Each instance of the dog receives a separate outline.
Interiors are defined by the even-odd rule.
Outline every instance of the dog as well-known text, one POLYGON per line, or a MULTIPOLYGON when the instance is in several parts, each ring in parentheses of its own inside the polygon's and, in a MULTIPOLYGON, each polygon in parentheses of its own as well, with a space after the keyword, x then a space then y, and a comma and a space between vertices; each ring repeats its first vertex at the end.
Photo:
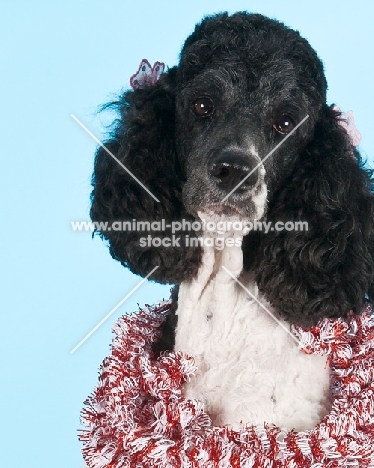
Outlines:
POLYGON ((256 14, 241 12, 231 15, 224 13, 204 18, 184 43, 178 65, 161 74, 157 82, 125 93, 112 106, 119 112, 111 136, 97 152, 94 166, 91 217, 94 222, 141 221, 147 230, 103 230, 97 232, 108 242, 112 257, 134 273, 144 277, 157 267, 150 279, 173 286, 171 311, 163 325, 161 336, 153 348, 155 355, 171 350, 180 351, 194 357, 198 369, 195 375, 184 387, 186 397, 201 400, 215 425, 271 423, 300 431, 312 429, 331 409, 330 375, 326 357, 301 353, 292 331, 293 326, 313 327, 323 318, 346 318, 350 313, 358 314, 373 297, 374 261, 372 173, 367 169, 343 125, 340 112, 325 103, 327 85, 322 63, 307 41, 296 31, 275 20, 256 14), (164 223, 157 244, 152 242, 152 223, 164 223), (301 221, 308 229, 276 229, 275 226, 295 226, 301 221), (258 222, 269 229, 247 229, 258 222))

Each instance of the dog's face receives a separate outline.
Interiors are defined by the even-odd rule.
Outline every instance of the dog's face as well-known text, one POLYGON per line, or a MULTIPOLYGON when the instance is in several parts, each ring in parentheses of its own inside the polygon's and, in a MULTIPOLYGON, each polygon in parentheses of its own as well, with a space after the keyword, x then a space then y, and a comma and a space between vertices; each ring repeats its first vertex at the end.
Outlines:
POLYGON ((262 17, 250 16, 245 29, 235 29, 235 24, 216 25, 213 31, 209 32, 209 42, 203 37, 207 26, 203 23, 187 41, 183 51, 178 72, 179 88, 176 97, 176 122, 177 148, 186 176, 186 182, 183 189, 183 201, 188 211, 195 216, 199 210, 214 216, 238 216, 242 219, 261 219, 266 210, 266 201, 295 166, 300 150, 311 137, 318 113, 325 100, 325 83, 320 61, 309 46, 298 34, 262 17), (291 131, 308 115, 307 119, 278 149, 273 151, 291 131))

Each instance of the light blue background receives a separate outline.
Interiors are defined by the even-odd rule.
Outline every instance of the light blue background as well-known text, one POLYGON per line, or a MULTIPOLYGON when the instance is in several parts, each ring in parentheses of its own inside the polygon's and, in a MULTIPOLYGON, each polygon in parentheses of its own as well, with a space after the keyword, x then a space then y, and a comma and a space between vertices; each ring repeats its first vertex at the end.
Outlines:
POLYGON ((344 110, 354 109, 357 125, 363 136, 361 148, 368 157, 374 156, 373 108, 373 3, 368 1, 243 1, 239 0, 139 1, 39 1, 3 2, 0 13, 1 115, 1 159, 0 176, 1 198, 1 325, 0 466, 8 468, 80 468, 82 461, 76 435, 82 403, 96 383, 98 365, 109 350, 111 324, 124 312, 136 310, 137 304, 152 303, 169 295, 169 287, 145 284, 85 343, 71 356, 70 351, 140 280, 112 260, 104 244, 98 239, 91 240, 90 233, 74 233, 69 226, 71 221, 88 219, 90 184, 95 143, 70 116, 72 112, 100 138, 104 135, 103 118, 96 115, 97 106, 109 100, 128 85, 129 78, 136 70, 141 59, 160 60, 171 66, 175 64, 183 41, 203 15, 228 9, 256 11, 279 19, 299 30, 311 43, 324 61, 329 85, 329 102, 335 102, 344 110))

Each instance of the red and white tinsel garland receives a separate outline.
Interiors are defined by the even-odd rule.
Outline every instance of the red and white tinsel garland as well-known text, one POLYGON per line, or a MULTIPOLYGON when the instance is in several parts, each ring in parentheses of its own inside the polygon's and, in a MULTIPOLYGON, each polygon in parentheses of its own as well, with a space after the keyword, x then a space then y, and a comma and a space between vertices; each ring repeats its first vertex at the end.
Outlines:
POLYGON ((167 302, 153 308, 146 308, 132 315, 124 316, 115 324, 111 355, 104 360, 100 370, 99 385, 87 400, 82 413, 82 422, 85 427, 80 433, 85 461, 90 468, 145 468, 149 467, 176 468, 222 468, 226 467, 257 468, 307 468, 374 467, 374 318, 369 306, 358 316, 337 320, 325 319, 317 326, 307 330, 297 327, 293 331, 300 340, 305 353, 328 354, 331 368, 331 386, 333 394, 332 410, 312 431, 298 432, 265 424, 261 426, 243 426, 241 430, 233 430, 229 426, 215 427, 199 401, 183 399, 182 385, 195 371, 193 359, 181 353, 167 353, 155 360, 150 346, 158 336, 160 327, 171 305, 167 302))

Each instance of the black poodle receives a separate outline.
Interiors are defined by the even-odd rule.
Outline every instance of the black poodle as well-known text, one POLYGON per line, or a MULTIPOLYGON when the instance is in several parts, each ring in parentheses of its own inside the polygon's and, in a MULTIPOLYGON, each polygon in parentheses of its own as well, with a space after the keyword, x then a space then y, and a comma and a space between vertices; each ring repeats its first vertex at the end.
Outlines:
MULTIPOLYGON (((196 279, 202 264, 203 244, 191 246, 190 238, 203 236, 202 232, 189 230, 188 223, 201 219, 201 213, 208 213, 211 219, 265 220, 269 222, 306 222, 309 230, 252 230, 242 238, 243 263, 242 281, 254 282, 276 315, 291 324, 313 326, 323 317, 346 317, 349 312, 359 313, 374 294, 374 268, 373 203, 371 171, 364 168, 359 154, 341 123, 341 113, 326 104, 326 81, 321 61, 305 39, 279 22, 260 15, 242 12, 232 15, 225 13, 205 18, 185 42, 178 65, 165 72, 155 84, 124 93, 113 105, 119 112, 111 137, 104 145, 158 198, 158 202, 102 148, 97 151, 93 180, 91 217, 93 221, 164 221, 164 231, 108 230, 98 233, 109 242, 111 256, 135 273, 144 276, 157 266, 152 279, 161 283, 186 284, 196 279), (148 236, 173 238, 172 223, 186 221, 175 245, 157 246, 140 241, 148 236)), ((174 348, 178 291, 176 287, 172 296, 173 306, 154 350, 158 352, 174 348)))

